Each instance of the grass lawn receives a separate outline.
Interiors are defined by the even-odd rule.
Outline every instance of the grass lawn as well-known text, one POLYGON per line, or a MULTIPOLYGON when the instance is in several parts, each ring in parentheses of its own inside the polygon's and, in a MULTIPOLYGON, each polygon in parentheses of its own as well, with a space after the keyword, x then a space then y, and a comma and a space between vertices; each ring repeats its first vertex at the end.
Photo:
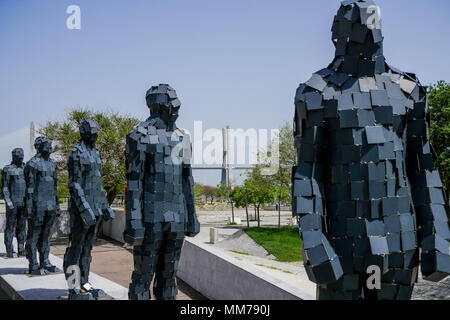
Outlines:
POLYGON ((276 257, 276 260, 282 262, 289 262, 302 261, 301 251, 302 245, 302 241, 297 227, 283 227, 279 228, 269 227, 254 227, 245 229, 244 230, 254 241, 266 249, 271 254, 276 257))

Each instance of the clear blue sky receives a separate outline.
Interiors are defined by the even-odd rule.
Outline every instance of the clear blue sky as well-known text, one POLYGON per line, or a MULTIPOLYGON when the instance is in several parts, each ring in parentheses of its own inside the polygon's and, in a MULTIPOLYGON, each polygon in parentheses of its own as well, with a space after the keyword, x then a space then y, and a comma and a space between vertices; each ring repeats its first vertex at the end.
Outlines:
MULTIPOLYGON (((205 128, 221 128, 228 124, 235 128, 278 128, 284 120, 291 121, 294 112, 293 99, 298 84, 308 79, 311 74, 329 63, 334 53, 330 32, 333 16, 339 7, 338 0, 303 1, 299 0, 189 0, 154 1, 150 0, 69 0, 0 0, 0 136, 24 127, 32 120, 38 123, 62 119, 66 111, 74 106, 88 106, 98 110, 115 110, 145 119, 148 114, 144 98, 145 92, 152 84, 169 83, 176 89, 183 104, 180 113, 179 126, 192 130, 194 120, 203 120, 205 128), (81 7, 82 30, 67 30, 66 25, 66 8, 73 3, 81 7)), ((449 62, 450 0, 417 1, 413 0, 377 0, 381 10, 385 40, 385 54, 389 63, 404 70, 417 73, 422 83, 427 84, 440 80, 449 80, 449 62)))

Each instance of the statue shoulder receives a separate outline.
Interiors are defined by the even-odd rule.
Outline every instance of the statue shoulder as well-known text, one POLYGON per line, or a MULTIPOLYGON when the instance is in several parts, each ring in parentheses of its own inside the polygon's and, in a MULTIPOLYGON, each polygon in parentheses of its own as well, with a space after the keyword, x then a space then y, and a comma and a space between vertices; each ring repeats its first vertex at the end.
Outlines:
POLYGON ((12 166, 10 165, 6 165, 2 170, 3 173, 8 173, 12 170, 12 166))
POLYGON ((127 141, 139 141, 141 137, 147 135, 148 133, 148 129, 149 125, 148 121, 143 121, 134 129, 127 135, 127 141))
POLYGON ((36 157, 37 156, 35 156, 30 159, 30 160, 26 162, 25 167, 26 168, 35 168, 37 165, 38 161, 36 157))

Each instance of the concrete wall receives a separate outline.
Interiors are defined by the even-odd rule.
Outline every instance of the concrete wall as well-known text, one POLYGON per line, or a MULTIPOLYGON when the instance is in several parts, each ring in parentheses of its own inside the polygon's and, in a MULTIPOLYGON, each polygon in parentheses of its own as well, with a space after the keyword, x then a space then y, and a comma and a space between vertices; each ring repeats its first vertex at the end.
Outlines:
MULTIPOLYGON (((61 215, 57 220, 56 218, 55 223, 53 226, 51 234, 52 234, 51 238, 67 237, 69 235, 70 229, 70 217, 67 211, 61 211, 61 215)), ((5 228, 6 220, 6 214, 4 213, 0 213, 0 232, 4 232, 5 228)))
POLYGON ((186 238, 184 244, 179 264, 177 276, 198 291, 210 299, 219 300, 304 300, 316 300, 311 295, 270 276, 262 271, 257 269, 250 265, 243 263, 221 251, 192 238, 186 238))
POLYGON ((123 235, 124 230, 125 226, 125 222, 126 218, 125 213, 123 209, 114 209, 115 215, 115 219, 111 221, 104 221, 102 226, 102 230, 101 230, 103 234, 113 239, 123 243, 124 242, 123 235))
MULTIPOLYGON (((116 217, 115 221, 111 222, 103 222, 102 225, 103 225, 102 230, 105 234, 110 235, 114 235, 113 239, 123 242, 123 237, 122 235, 125 222, 125 215, 123 209, 114 209, 116 217)), ((51 238, 54 239, 62 237, 68 237, 70 233, 70 216, 67 210, 61 209, 61 214, 59 218, 55 220, 55 223, 52 229, 52 234, 51 238)), ((0 232, 4 232, 5 228, 6 220, 6 213, 0 213, 0 232)))
MULTIPOLYGON (((314 300, 316 298, 279 280, 274 278, 250 265, 243 263, 221 251, 192 238, 185 238, 185 240, 179 263, 177 276, 199 292, 210 299, 221 300, 221 299, 242 300, 294 300, 298 299, 309 300, 314 300)), ((125 215, 123 210, 115 210, 116 216, 115 221, 104 222, 102 232, 107 236, 118 241, 123 242, 123 233, 125 222, 125 215)))

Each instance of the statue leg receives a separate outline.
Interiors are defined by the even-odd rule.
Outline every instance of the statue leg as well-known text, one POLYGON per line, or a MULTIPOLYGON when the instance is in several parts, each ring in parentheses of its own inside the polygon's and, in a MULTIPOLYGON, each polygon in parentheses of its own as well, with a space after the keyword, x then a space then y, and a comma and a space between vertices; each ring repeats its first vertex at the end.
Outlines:
POLYGON ((97 219, 96 224, 87 229, 86 235, 82 249, 81 256, 79 263, 81 274, 81 284, 82 286, 88 282, 90 270, 90 265, 92 260, 91 253, 93 246, 95 242, 99 223, 101 219, 97 219))
MULTIPOLYGON (((75 266, 79 268, 80 264, 80 261, 88 229, 85 229, 82 221, 80 216, 78 212, 72 212, 69 209, 70 215, 71 230, 69 237, 69 245, 66 250, 64 257, 64 261, 63 265, 64 273, 67 280, 70 277, 72 273, 68 273, 69 267, 75 266)), ((82 271, 78 269, 79 273, 79 279, 75 279, 76 283, 70 285, 74 285, 73 289, 69 289, 69 300, 95 300, 91 293, 82 293, 80 289, 81 289, 81 283, 82 271)))
POLYGON ((150 285, 155 271, 159 253, 163 238, 163 234, 160 223, 155 223, 155 226, 152 224, 146 224, 146 228, 143 245, 139 246, 135 246, 133 250, 134 262, 134 270, 132 274, 132 280, 129 289, 129 300, 150 300, 150 285), (159 226, 159 228, 155 227, 159 226))
POLYGON ((13 242, 14 230, 16 226, 17 208, 12 209, 14 210, 7 210, 6 215, 6 223, 4 235, 4 240, 6 251, 7 257, 11 257, 12 258, 14 254, 13 242))
POLYGON ((25 212, 25 208, 23 207, 19 207, 17 211, 17 219, 16 232, 16 236, 18 244, 18 255, 20 256, 24 256, 25 254, 25 249, 24 249, 26 237, 26 221, 27 223, 25 212))
POLYGON ((50 272, 57 272, 60 270, 56 266, 52 265, 49 260, 50 246, 50 242, 51 230, 56 218, 55 212, 51 211, 52 212, 46 212, 38 243, 39 256, 40 260, 40 267, 50 272))
POLYGON ((160 255, 157 264, 153 289, 156 300, 175 300, 178 292, 176 278, 176 274, 183 244, 184 235, 184 231, 173 231, 167 233, 162 246, 160 255))
POLYGON ((40 274, 39 270, 39 266, 37 258, 37 246, 39 238, 41 231, 41 224, 36 218, 32 218, 28 220, 28 229, 26 245, 26 250, 27 258, 29 262, 29 270, 30 274, 40 274))
MULTIPOLYGON (((80 260, 87 231, 88 230, 83 227, 83 223, 78 213, 76 212, 70 214, 71 231, 69 237, 69 245, 66 250, 64 257, 64 261, 63 266, 66 279, 70 276, 67 272, 67 269, 71 266, 79 266, 80 260)), ((78 284, 81 285, 81 283, 78 284)))
POLYGON ((325 285, 317 285, 317 300, 358 300, 362 299, 362 284, 360 276, 357 272, 353 274, 345 274, 338 280, 329 284, 325 285))

